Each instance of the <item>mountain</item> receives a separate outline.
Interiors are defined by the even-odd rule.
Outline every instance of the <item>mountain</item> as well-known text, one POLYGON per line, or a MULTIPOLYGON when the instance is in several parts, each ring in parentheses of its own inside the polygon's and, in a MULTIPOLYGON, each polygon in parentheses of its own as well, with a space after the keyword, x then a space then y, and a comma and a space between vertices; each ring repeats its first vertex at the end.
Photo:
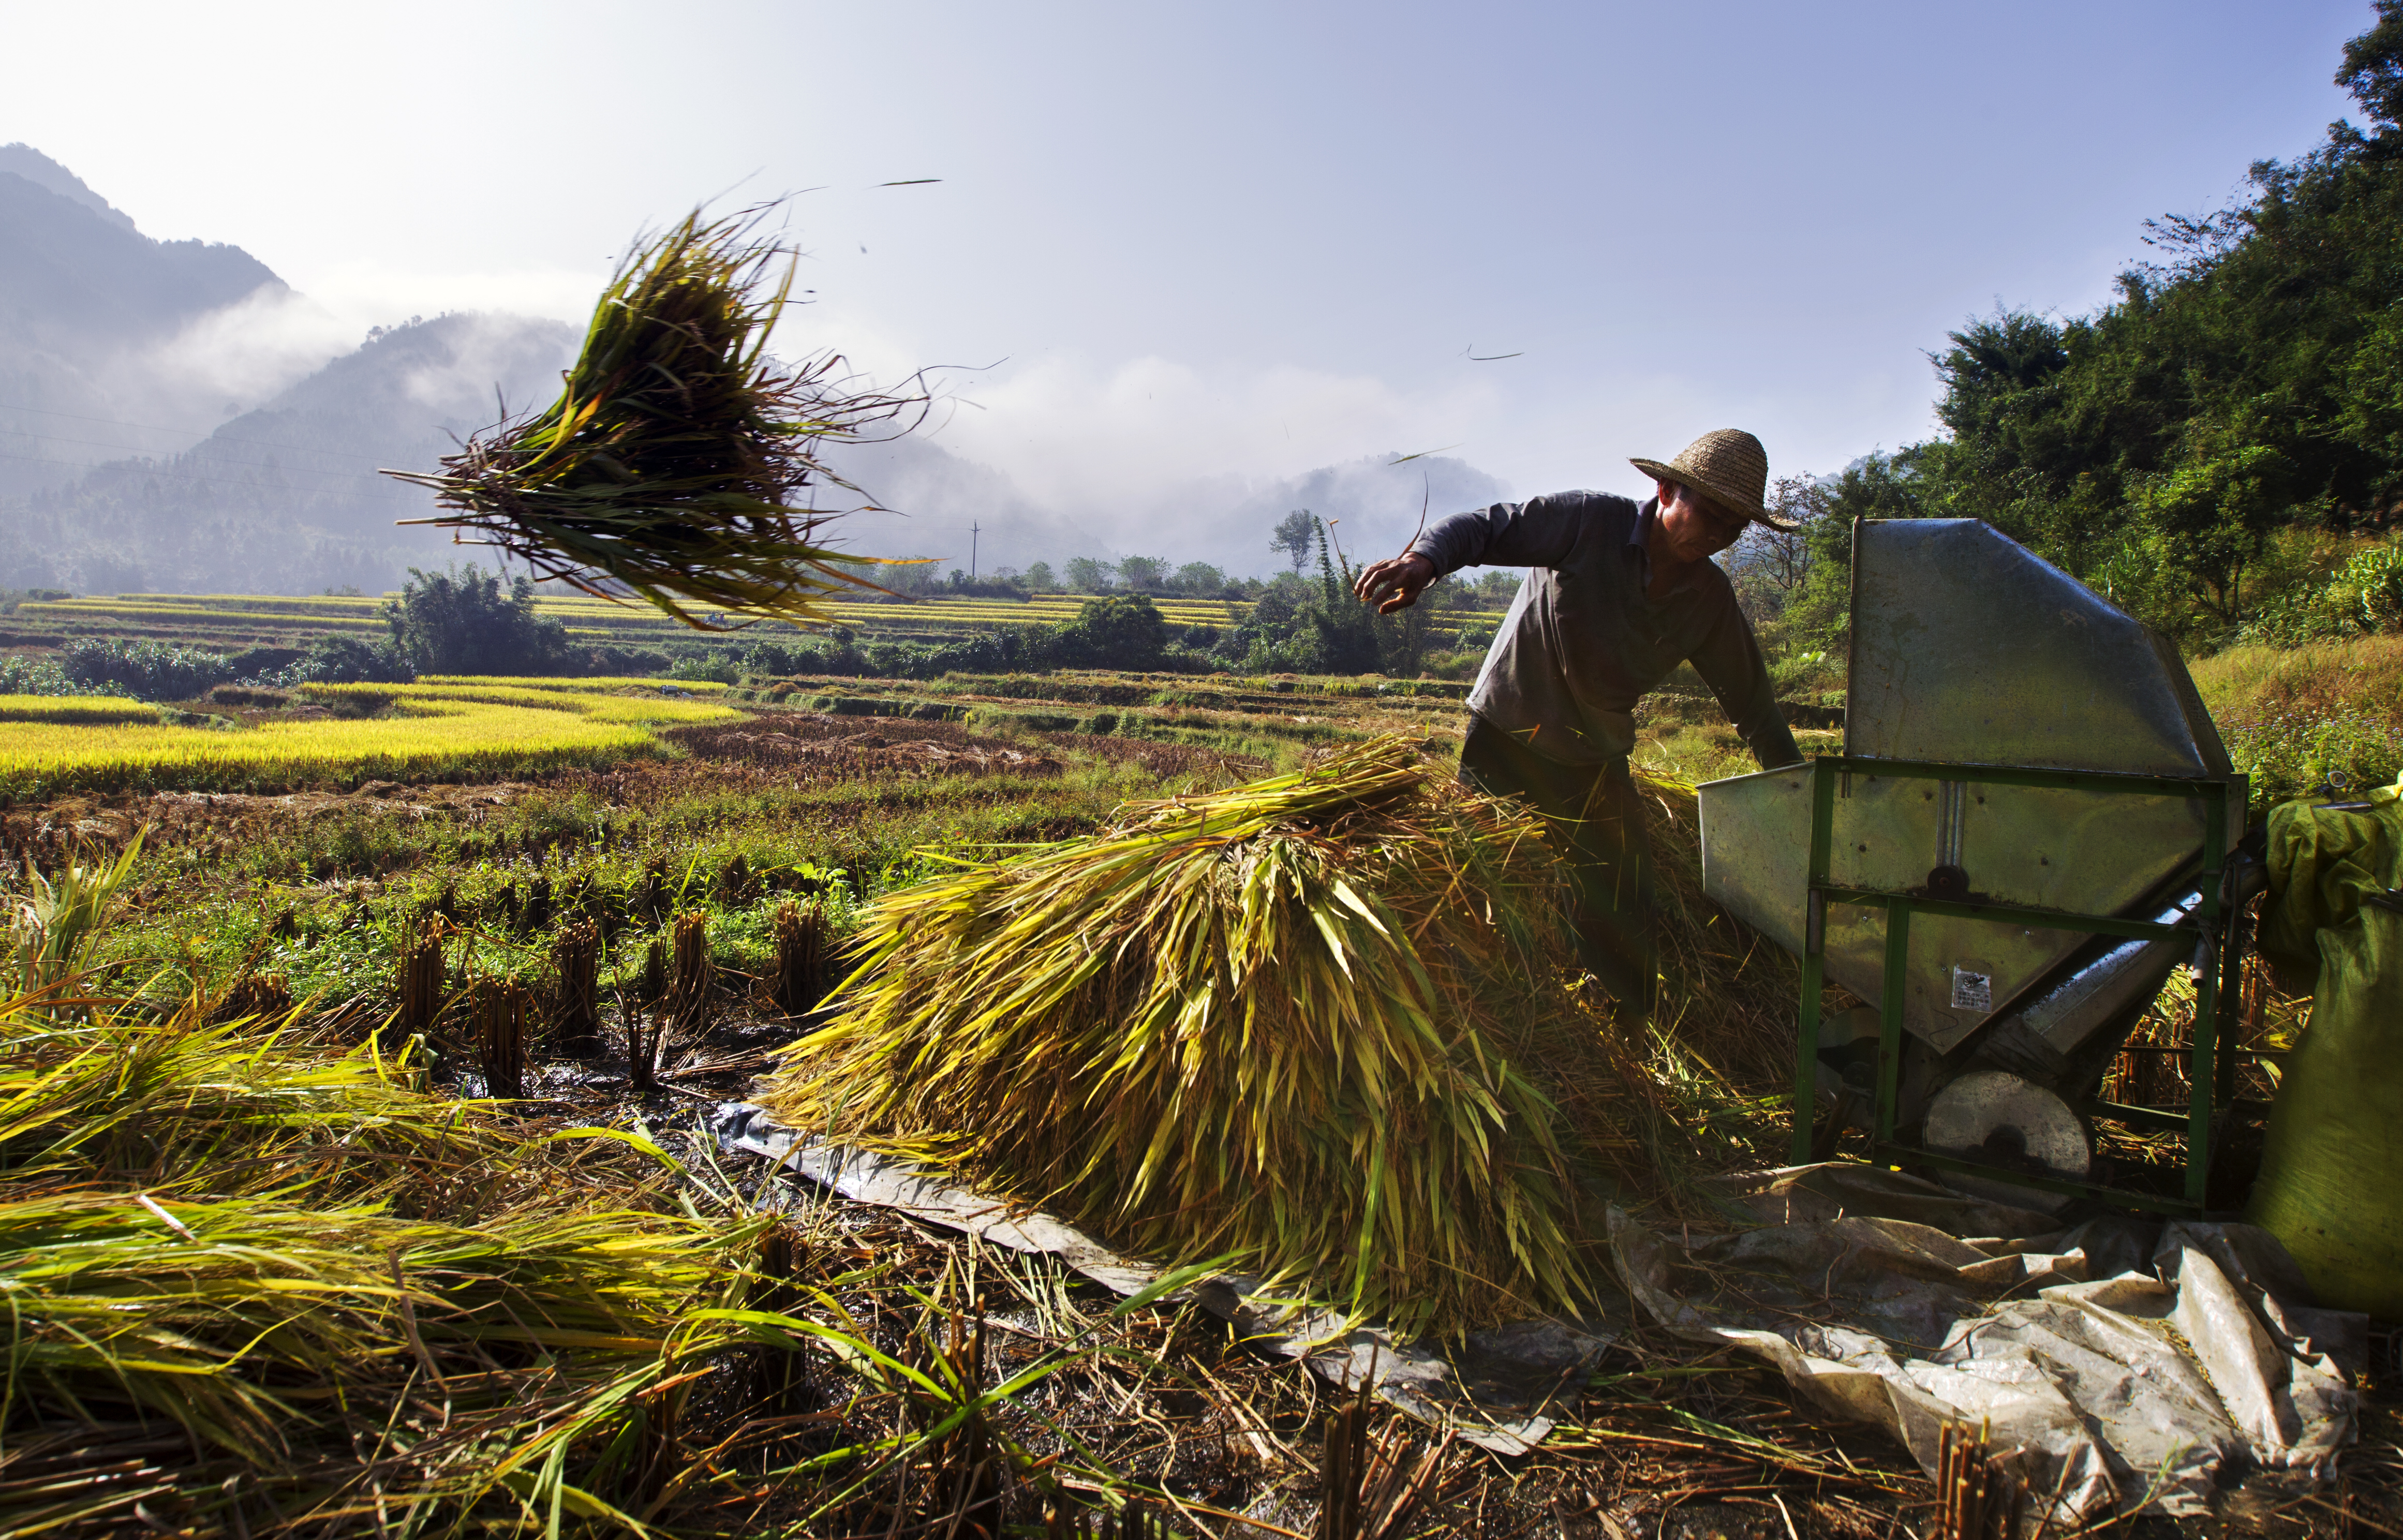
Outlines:
POLYGON ((395 527, 394 520, 433 513, 432 494, 376 474, 381 467, 429 470, 465 437, 494 420, 503 397, 513 409, 549 401, 578 338, 565 324, 504 315, 453 314, 379 332, 361 347, 234 419, 180 454, 118 460, 90 470, 72 483, 32 492, 0 520, 0 587, 63 587, 76 591, 308 592, 352 584, 371 592, 398 585, 409 565, 436 566, 459 555, 444 531, 395 527))
MULTIPOLYGON (((375 475, 380 467, 430 470, 458 439, 495 420, 497 394, 515 409, 549 402, 577 338, 562 324, 498 314, 451 314, 373 333, 347 350, 331 318, 237 245, 155 240, 63 166, 24 145, 0 146, 0 587, 57 587, 79 591, 306 592, 352 584, 369 590, 396 586, 408 569, 466 555, 440 533, 392 522, 433 512, 430 494, 375 475)), ((1005 473, 915 437, 829 451, 834 465, 885 511, 854 513, 827 531, 838 546, 864 555, 932 558, 936 575, 974 564, 981 574, 1085 556, 1212 562, 1239 576, 1275 571, 1269 533, 1295 507, 1335 520, 1339 542, 1354 562, 1393 553, 1419 522, 1506 495, 1498 480, 1460 460, 1368 458, 1250 488, 1231 476, 1164 490, 1130 506, 1062 509, 1029 499, 1005 473)), ((821 505, 848 510, 860 499, 826 486, 821 505)))
POLYGON ((296 298, 270 269, 235 245, 153 240, 64 168, 27 146, 0 146, 0 492, 57 483, 98 458, 91 442, 109 423, 222 420, 223 371, 168 360, 178 341, 210 316, 245 308, 265 314, 296 298))
POLYGON ((116 209, 80 179, 59 163, 21 142, 0 146, 0 174, 11 174, 82 205, 129 232, 137 229, 131 216, 116 209))
POLYGON ((1238 576, 1272 574, 1285 560, 1271 548, 1270 534, 1289 512, 1299 507, 1334 521, 1337 542, 1354 563, 1396 553, 1417 529, 1423 506, 1428 522, 1509 496, 1506 484, 1462 460, 1432 457, 1396 463, 1396 456, 1376 456, 1322 467, 1250 491, 1196 483, 1171 500, 1182 511, 1165 518, 1110 521, 1076 520, 1032 502, 1004 473, 924 439, 903 437, 888 444, 840 449, 831 457, 837 468, 893 513, 853 515, 836 528, 844 546, 867 554, 938 556, 938 572, 968 565, 972 524, 979 569, 985 574, 1048 562, 1056 569, 1069 557, 1155 556, 1174 565, 1204 561, 1238 576))

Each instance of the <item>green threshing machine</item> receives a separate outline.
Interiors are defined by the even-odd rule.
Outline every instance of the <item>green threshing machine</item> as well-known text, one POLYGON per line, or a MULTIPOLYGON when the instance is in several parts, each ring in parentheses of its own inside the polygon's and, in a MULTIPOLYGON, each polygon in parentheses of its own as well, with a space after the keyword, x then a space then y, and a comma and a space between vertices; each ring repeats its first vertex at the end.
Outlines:
POLYGON ((1844 752, 1795 767, 1718 781, 1701 788, 1705 890, 1803 961, 1793 1155, 1798 1164, 1834 1145, 1813 1131, 1814 1106, 1827 1091, 1868 1130, 1877 1162, 1928 1170, 1957 1189, 2055 1212, 2077 1196, 2178 1214, 2202 1210, 2212 1159, 2237 1114, 2226 1000, 2239 953, 2236 915, 2260 868, 2240 853, 2247 795, 2175 649, 2073 578, 1976 520, 1858 521, 1854 525, 1844 752), (2187 1106, 2136 1106, 2103 1101, 2101 1086, 2135 1024, 2178 965, 2196 973, 2187 1106), (2183 1133, 2183 1181, 2118 1184, 2096 1161, 2096 1122, 2183 1133), (1868 1004, 1822 1021, 1822 989, 1830 982, 1868 1004))

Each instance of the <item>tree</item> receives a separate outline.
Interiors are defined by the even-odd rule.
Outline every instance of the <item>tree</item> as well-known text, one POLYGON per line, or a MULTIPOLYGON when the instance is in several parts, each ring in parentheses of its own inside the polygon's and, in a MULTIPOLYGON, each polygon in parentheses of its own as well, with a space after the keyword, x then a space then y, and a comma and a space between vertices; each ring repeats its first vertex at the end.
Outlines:
POLYGON ((1271 536, 1271 550, 1285 555, 1297 576, 1302 572, 1320 538, 1319 522, 1306 508, 1291 511, 1275 528, 1271 536))
POLYGON ((332 634, 313 638, 303 657, 283 672, 294 682, 351 683, 409 683, 415 675, 399 650, 389 642, 372 643, 351 635, 332 634))
POLYGON ((2376 0, 2374 10, 2378 20, 2371 30, 2347 42, 2335 83, 2353 95, 2381 131, 2392 132, 2403 123, 2403 0, 2376 0))
POLYGON ((1117 569, 1113 564, 1088 557, 1076 557, 1065 562, 1064 573, 1068 588, 1075 591, 1095 593, 1104 591, 1114 586, 1117 569))
POLYGON ((1118 562, 1118 573, 1120 583, 1126 588, 1141 590, 1151 590, 1165 587, 1169 568, 1166 560, 1135 556, 1130 556, 1118 562))
POLYGON ((1054 590, 1058 584, 1058 578, 1048 562, 1036 561, 1028 567, 1024 575, 1024 582, 1031 591, 1041 592, 1054 590))
POLYGON ((2207 611, 2231 631, 2245 618, 2242 585, 2246 567, 2261 554, 2277 512, 2291 500, 2289 484, 2295 467, 2283 453, 2268 445, 2240 443, 2222 453, 2195 460, 2144 488, 2140 497, 2148 520, 2162 538, 2160 547, 2172 565, 2188 575, 2207 611))
POLYGON ((1757 626, 1781 615, 1808 575, 1812 558, 1811 525, 1825 513, 1833 493, 1821 490, 1816 477, 1788 476, 1776 479, 1769 489, 1768 510, 1781 521, 1799 526, 1789 534, 1757 521, 1748 524, 1743 534, 1723 559, 1748 619, 1757 626))
POLYGON ((1167 645, 1167 624, 1147 595, 1110 595, 1083 604, 1075 617, 1057 628, 1052 640, 1053 659, 1062 666, 1136 670, 1156 666, 1167 645))
POLYGON ((1169 585, 1178 591, 1205 596, 1221 594, 1229 586, 1227 576, 1222 570, 1209 563, 1195 562, 1181 565, 1169 580, 1169 585))
POLYGON ((536 674, 556 672, 568 651, 563 625, 536 616, 532 580, 521 575, 504 591, 500 574, 464 562, 446 571, 429 574, 413 567, 400 595, 382 606, 396 649, 418 673, 536 674))

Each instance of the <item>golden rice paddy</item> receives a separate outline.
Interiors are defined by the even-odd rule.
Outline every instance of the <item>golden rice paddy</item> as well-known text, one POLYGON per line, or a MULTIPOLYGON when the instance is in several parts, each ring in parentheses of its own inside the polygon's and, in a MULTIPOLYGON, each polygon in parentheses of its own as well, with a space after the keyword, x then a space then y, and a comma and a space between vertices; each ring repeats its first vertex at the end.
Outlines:
POLYGON ((653 728, 738 720, 739 711, 694 697, 668 697, 615 681, 440 681, 406 686, 313 686, 301 692, 311 703, 333 708, 331 715, 259 716, 239 725, 182 726, 160 721, 155 707, 90 699, 0 698, 0 791, 23 797, 70 789, 187 786, 255 789, 355 784, 367 780, 525 771, 608 761, 653 750, 653 728))

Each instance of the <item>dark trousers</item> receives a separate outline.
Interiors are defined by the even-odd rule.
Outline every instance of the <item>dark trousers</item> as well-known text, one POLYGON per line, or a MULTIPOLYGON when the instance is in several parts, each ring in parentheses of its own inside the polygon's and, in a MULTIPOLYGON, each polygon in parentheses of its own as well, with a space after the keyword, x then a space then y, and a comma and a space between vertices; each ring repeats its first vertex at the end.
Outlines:
POLYGON ((1519 797, 1545 817, 1554 851, 1569 867, 1582 957, 1625 1017, 1648 1018, 1654 1004, 1657 965, 1653 941, 1654 876, 1640 799, 1623 758, 1603 766, 1571 766, 1546 757, 1474 716, 1460 756, 1461 782, 1488 795, 1519 797))

